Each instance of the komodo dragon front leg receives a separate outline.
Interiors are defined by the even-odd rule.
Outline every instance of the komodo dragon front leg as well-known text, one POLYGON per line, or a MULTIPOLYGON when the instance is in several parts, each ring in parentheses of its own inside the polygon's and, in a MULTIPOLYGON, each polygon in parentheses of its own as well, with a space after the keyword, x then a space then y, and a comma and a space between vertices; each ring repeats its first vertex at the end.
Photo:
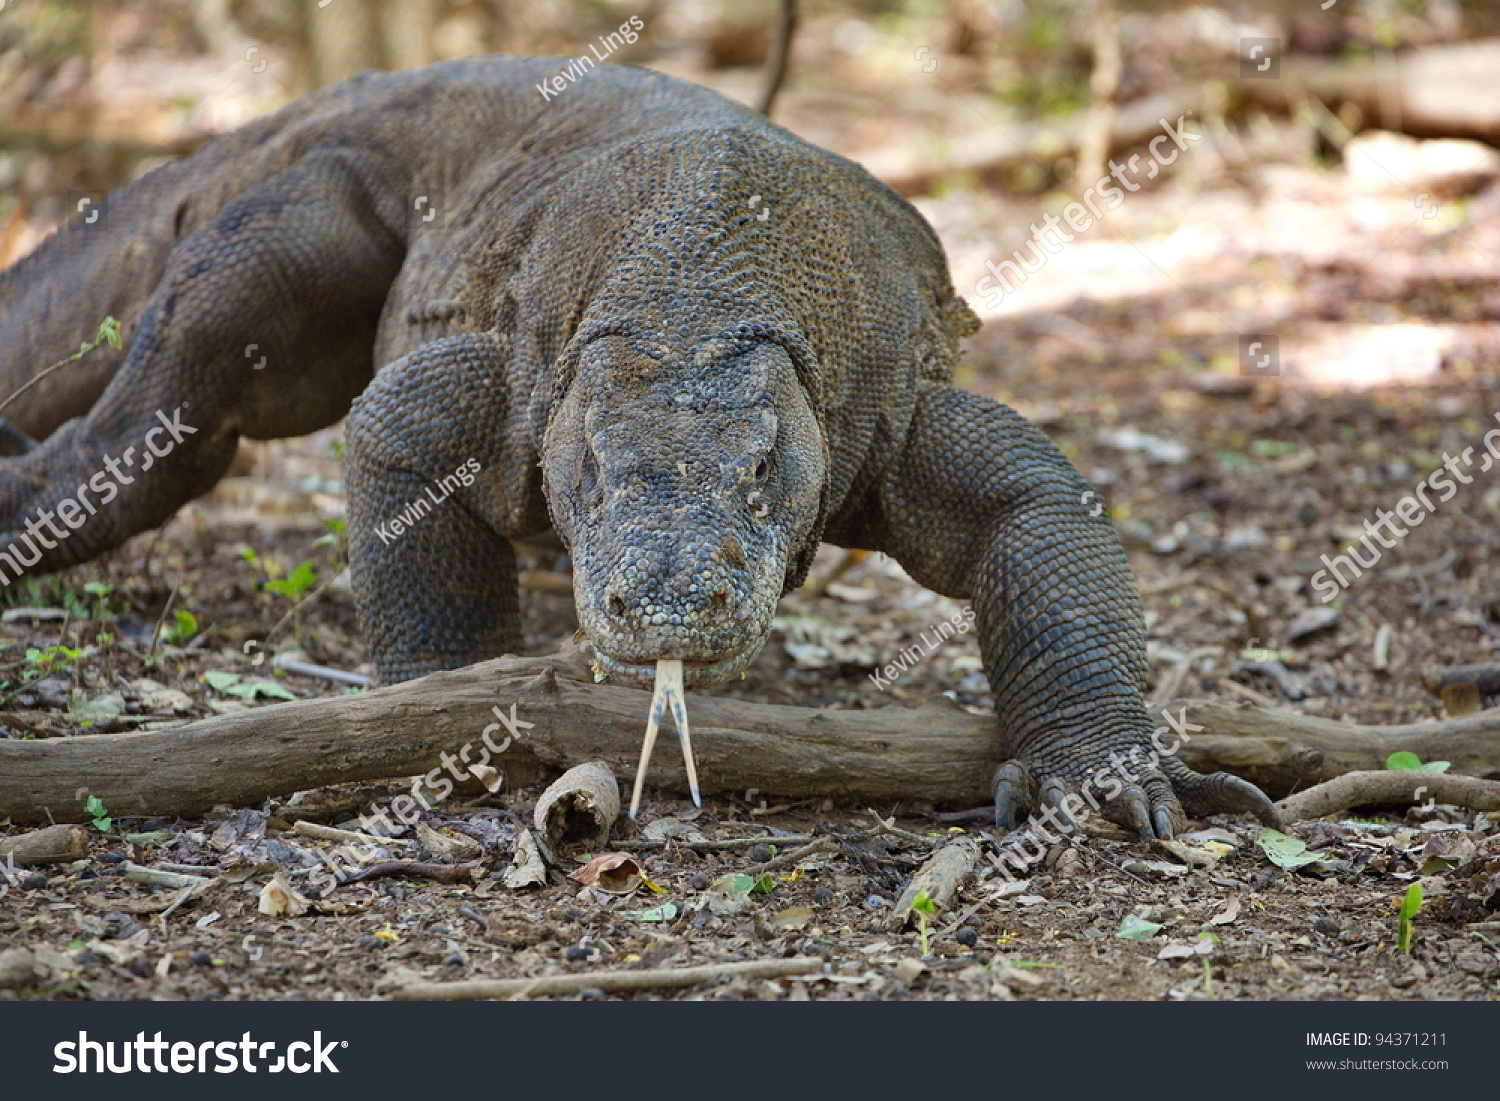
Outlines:
POLYGON ((123 366, 86 417, 73 418, 25 455, 0 459, 0 582, 11 584, 21 572, 44 573, 85 561, 164 521, 186 502, 211 488, 230 464, 240 434, 261 438, 304 434, 337 420, 371 377, 374 334, 382 306, 402 261, 403 246, 374 208, 381 190, 350 154, 313 153, 228 203, 215 219, 174 247, 161 281, 143 311, 123 366))
POLYGON ((880 486, 873 532, 917 581, 945 595, 973 599, 982 655, 1010 760, 999 769, 995 783, 997 824, 1009 827, 1034 809, 1068 824, 1095 809, 1146 836, 1171 836, 1183 826, 1183 809, 1191 815, 1245 810, 1274 823, 1275 808, 1258 789, 1231 774, 1195 774, 1170 753, 1177 735, 1157 733, 1141 699, 1146 677, 1145 626, 1129 567, 1107 516, 1092 516, 1084 503, 1088 485, 1042 432, 998 402, 942 384, 923 383, 904 450, 880 486))
POLYGON ((361 627, 382 682, 394 683, 506 653, 523 653, 515 553, 506 536, 524 536, 547 529, 547 516, 534 454, 507 391, 508 348, 505 339, 485 332, 435 340, 387 366, 356 402, 345 425, 351 573, 361 627))

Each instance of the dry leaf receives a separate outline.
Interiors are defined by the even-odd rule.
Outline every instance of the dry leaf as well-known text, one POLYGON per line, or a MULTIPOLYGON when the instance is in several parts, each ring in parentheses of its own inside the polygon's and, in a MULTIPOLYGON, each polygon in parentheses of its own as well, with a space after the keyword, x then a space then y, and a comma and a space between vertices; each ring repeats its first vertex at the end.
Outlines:
POLYGON ((1220 856, 1212 851, 1171 839, 1157 839, 1155 843, 1157 847, 1175 857, 1191 867, 1201 866, 1207 868, 1212 868, 1219 862, 1220 856))
POLYGON ((494 794, 503 786, 503 774, 494 767, 475 763, 468 766, 468 770, 473 777, 480 781, 489 793, 494 794))
POLYGON ((512 863, 505 873, 503 880, 506 887, 513 889, 519 889, 534 885, 545 886, 547 881, 545 865, 535 841, 528 830, 522 829, 517 832, 515 852, 512 863))
POLYGON ((568 876, 573 880, 611 894, 631 894, 642 884, 644 877, 638 862, 627 853, 611 853, 596 857, 568 876))
POLYGON ((1213 925, 1227 925, 1233 923, 1239 915, 1241 905, 1240 896, 1232 897, 1221 912, 1208 919, 1206 924, 1213 925))
POLYGON ((815 914, 811 907, 798 906, 783 910, 772 917, 770 923, 774 927, 786 929, 798 929, 809 923, 815 914))
POLYGON ((476 842, 466 837, 461 838, 451 837, 438 832, 419 820, 415 826, 417 839, 424 850, 437 855, 448 855, 472 852, 479 848, 476 842))
POLYGON ((299 916, 310 908, 310 902, 297 891, 283 873, 278 871, 262 889, 258 901, 258 909, 261 914, 272 917, 299 916))

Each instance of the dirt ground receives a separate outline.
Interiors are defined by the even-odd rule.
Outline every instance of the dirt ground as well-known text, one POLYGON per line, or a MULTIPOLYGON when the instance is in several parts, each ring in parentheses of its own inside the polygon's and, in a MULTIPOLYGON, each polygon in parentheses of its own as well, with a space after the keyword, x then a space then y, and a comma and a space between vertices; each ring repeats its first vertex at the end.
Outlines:
MULTIPOLYGON (((709 797, 697 812, 680 792, 650 790, 638 824, 616 828, 659 892, 610 895, 564 877, 590 854, 561 854, 545 885, 511 889, 503 879, 541 786, 443 803, 423 819, 448 842, 390 842, 389 857, 478 864, 459 884, 379 878, 344 885, 297 916, 268 917, 257 905, 273 875, 303 886, 335 845, 293 831, 298 820, 357 827, 356 815, 405 783, 296 794, 191 820, 100 820, 84 861, 16 871, 0 900, 0 948, 30 948, 37 977, 0 990, 0 999, 369 999, 409 979, 503 978, 820 954, 828 973, 802 980, 719 982, 686 990, 610 997, 698 999, 1496 999, 1500 983, 1500 817, 1436 806, 1290 827, 1321 859, 1293 872, 1271 863, 1250 821, 1191 822, 1188 840, 1212 866, 1191 866, 1142 844, 1094 839, 1054 844, 1025 878, 1013 883, 996 862, 998 834, 978 808, 770 803, 755 792, 709 797), (961 831, 984 842, 977 873, 927 931, 886 931, 894 900, 936 845, 961 831), (728 885, 812 836, 835 843, 740 893, 728 885), (126 863, 213 877, 192 897, 127 878, 126 863), (1400 902, 1414 882, 1424 889, 1409 954, 1398 947, 1400 902)), ((1409 196, 1354 189, 1339 168, 1225 159, 1206 145, 990 310, 968 348, 959 383, 1009 402, 1042 425, 1101 492, 1130 555, 1150 624, 1153 686, 1184 659, 1193 663, 1178 693, 1379 724, 1442 718, 1444 708, 1423 686, 1424 669, 1493 661, 1500 641, 1500 473, 1479 466, 1499 409, 1500 188, 1415 209, 1409 196), (1308 587, 1312 574, 1440 463, 1475 448, 1472 479, 1328 606, 1308 587), (1279 336, 1280 375, 1243 377, 1234 350, 1241 333, 1279 336), (1385 627, 1390 657, 1378 668, 1375 643, 1385 627)), ((238 478, 100 562, 9 590, 0 635, 0 738, 74 737, 157 725, 355 689, 320 678, 270 674, 251 642, 341 670, 369 673, 330 520, 343 514, 338 428, 304 440, 246 445, 238 478)), ((963 606, 916 587, 893 561, 823 549, 809 590, 785 597, 772 639, 743 680, 715 691, 760 701, 849 708, 909 705, 943 692, 972 709, 991 704, 972 637, 956 636, 884 691, 867 674, 963 606)), ((787 104, 787 123, 810 139, 871 157, 929 131, 924 88, 809 74, 787 104)), ((1006 257, 1053 202, 1045 196, 1005 196, 962 181, 918 202, 948 246, 957 287, 971 299, 985 260, 1006 257)), ((526 592, 527 643, 534 653, 558 647, 578 626, 567 594, 526 592)), ((557 553, 532 549, 527 566, 541 574, 567 571, 557 553)))

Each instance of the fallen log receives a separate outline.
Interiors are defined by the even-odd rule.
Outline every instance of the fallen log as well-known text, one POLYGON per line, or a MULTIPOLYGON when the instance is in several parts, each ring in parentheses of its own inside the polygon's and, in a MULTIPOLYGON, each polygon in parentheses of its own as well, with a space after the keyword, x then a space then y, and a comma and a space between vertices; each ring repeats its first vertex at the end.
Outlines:
MULTIPOLYGON (((571 651, 549 657, 507 657, 361 694, 266 706, 164 730, 33 740, 0 740, 0 814, 20 823, 87 820, 86 799, 96 795, 114 817, 199 815, 217 805, 254 806, 273 796, 334 784, 432 773, 468 746, 470 763, 491 757, 513 786, 532 781, 544 769, 565 769, 590 760, 608 761, 624 778, 633 778, 650 696, 644 690, 593 684, 581 652, 571 651)), ((941 696, 916 709, 822 710, 701 696, 691 700, 704 791, 759 791, 780 796, 974 806, 989 800, 988 779, 1006 756, 1003 735, 993 718, 969 713, 941 696)), ((1453 772, 1500 779, 1500 711, 1491 710, 1448 721, 1385 727, 1358 726, 1288 711, 1179 700, 1165 708, 1197 725, 1179 754, 1198 771, 1228 770, 1256 782, 1274 798, 1354 770, 1381 769, 1388 754, 1401 750, 1452 762, 1453 772)), ((685 782, 680 762, 670 757, 659 764, 658 783, 680 790, 685 782)))
POLYGON ((1500 61, 1500 38, 1436 45, 1391 56, 1355 61, 1297 58, 1283 58, 1280 80, 1247 79, 1238 81, 1235 87, 1246 100, 1273 109, 1283 108, 1299 90, 1333 106, 1347 103, 1357 105, 1366 124, 1425 138, 1459 137, 1500 144, 1500 94, 1496 93, 1493 74, 1500 61))
POLYGON ((87 830, 75 824, 59 824, 10 838, 0 839, 0 865, 11 864, 18 867, 28 867, 76 861, 87 856, 89 851, 87 830))

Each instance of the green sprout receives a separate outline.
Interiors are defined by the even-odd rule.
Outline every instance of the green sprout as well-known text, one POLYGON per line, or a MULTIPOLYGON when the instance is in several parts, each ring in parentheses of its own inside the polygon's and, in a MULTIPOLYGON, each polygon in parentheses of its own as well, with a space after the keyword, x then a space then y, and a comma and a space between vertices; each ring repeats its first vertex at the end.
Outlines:
POLYGON ((91 795, 86 802, 86 809, 91 817, 93 825, 102 833, 107 833, 112 825, 112 819, 102 801, 99 797, 91 795))
POLYGON ((266 590, 280 594, 295 602, 301 599, 309 589, 315 585, 318 579, 316 570, 311 561, 304 561, 283 578, 265 582, 262 587, 266 590))
POLYGON ((1405 954, 1410 954, 1413 936, 1412 920, 1421 908, 1423 901, 1423 893, 1419 884, 1413 883, 1406 893, 1400 909, 1398 921, 1398 950, 1405 954))
POLYGON ((1386 762, 1386 769, 1394 771, 1421 771, 1435 773, 1445 773, 1450 766, 1450 762, 1444 761, 1435 761, 1423 763, 1417 754, 1407 751, 1400 751, 1390 755, 1386 762))
POLYGON ((184 609, 175 609, 173 613, 175 623, 165 628, 162 633, 163 639, 170 645, 180 647, 185 646, 198 634, 200 629, 198 621, 192 613, 184 609))
POLYGON ((921 954, 924 958, 930 954, 930 938, 929 921, 936 913, 936 906, 927 893, 923 891, 918 893, 912 903, 912 909, 917 915, 921 954))
POLYGON ((103 620, 110 617, 110 611, 108 606, 107 599, 113 591, 113 586, 107 583, 95 581, 86 583, 84 587, 84 591, 95 598, 93 613, 89 618, 97 620, 103 620))

